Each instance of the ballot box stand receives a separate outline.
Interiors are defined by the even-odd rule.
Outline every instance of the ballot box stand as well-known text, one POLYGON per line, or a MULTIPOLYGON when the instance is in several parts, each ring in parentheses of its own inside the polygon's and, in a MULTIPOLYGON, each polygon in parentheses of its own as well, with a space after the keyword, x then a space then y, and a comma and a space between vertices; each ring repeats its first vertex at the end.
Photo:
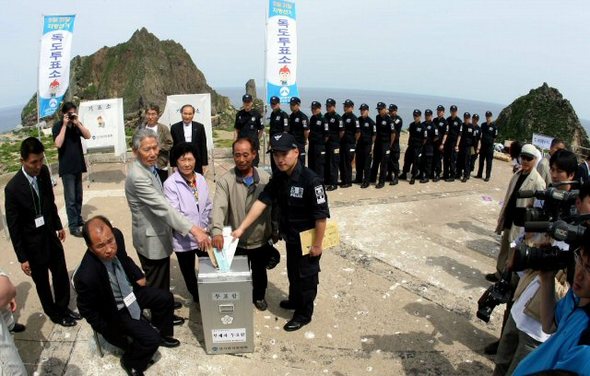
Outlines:
POLYGON ((252 296, 252 280, 246 256, 235 256, 229 272, 221 272, 213 266, 209 258, 205 257, 199 257, 198 287, 205 344, 205 351, 209 354, 222 354, 245 353, 254 351, 253 313, 252 296))

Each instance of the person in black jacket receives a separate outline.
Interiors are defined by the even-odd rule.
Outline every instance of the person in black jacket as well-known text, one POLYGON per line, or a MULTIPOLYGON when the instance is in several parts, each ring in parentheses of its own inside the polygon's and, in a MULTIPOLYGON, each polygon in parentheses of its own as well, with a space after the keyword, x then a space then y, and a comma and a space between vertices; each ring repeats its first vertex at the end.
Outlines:
POLYGON ((57 211, 49 169, 44 164, 44 147, 38 139, 31 136, 22 142, 20 150, 22 167, 8 183, 5 188, 5 208, 7 225, 12 243, 19 262, 24 273, 33 279, 44 312, 54 322, 63 326, 74 326, 81 316, 68 308, 70 297, 69 280, 62 243, 66 235, 57 211), (53 290, 48 279, 51 271, 53 286, 53 290))
POLYGON ((121 359, 121 365, 128 374, 139 375, 146 369, 159 346, 176 347, 181 343, 173 337, 173 313, 174 299, 169 291, 147 286, 145 277, 139 268, 126 253, 123 234, 117 228, 113 228, 108 219, 102 216, 98 216, 89 220, 83 228, 83 236, 88 247, 79 267, 74 275, 74 285, 77 292, 77 304, 80 312, 90 325, 110 343, 125 351, 121 359), (151 322, 147 321, 141 314, 142 309, 151 309, 151 322))
MULTIPOLYGON (((312 115, 309 122, 310 131, 309 136, 308 165, 324 182, 325 175, 326 153, 326 143, 328 139, 328 124, 325 122, 321 112, 321 103, 317 101, 313 101, 311 104, 312 115)), ((271 158, 273 165, 275 159, 271 158)), ((274 173, 277 170, 273 170, 274 173)))
POLYGON ((257 167, 259 163, 260 138, 264 135, 264 126, 263 119, 259 111, 253 108, 253 97, 249 94, 242 95, 243 108, 237 112, 234 125, 234 141, 240 138, 248 137, 253 141, 257 152, 256 157, 253 163, 254 167, 257 167))
POLYGON ((491 175, 495 141, 498 134, 498 129, 496 125, 492 120, 492 111, 485 111, 486 121, 481 126, 481 142, 479 162, 479 166, 476 178, 483 178, 483 173, 484 161, 486 165, 485 176, 484 181, 489 181, 491 175))
MULTIPOLYGON (((207 172, 208 164, 208 156, 206 132, 203 124, 193 121, 195 110, 193 106, 189 104, 187 104, 181 107, 181 112, 183 120, 180 122, 173 124, 170 131, 173 139, 173 147, 183 142, 188 142, 194 146, 194 150, 193 154, 196 159, 195 170, 197 173, 204 174, 207 172)), ((173 167, 175 167, 176 161, 171 160, 170 162, 173 167)))
POLYGON ((361 188, 366 188, 369 186, 373 147, 376 137, 376 124, 369 116, 369 106, 363 102, 360 107, 361 115, 358 119, 360 124, 361 134, 357 142, 356 149, 356 177, 355 182, 361 184, 361 188))
POLYGON ((342 116, 342 120, 345 132, 341 140, 340 149, 341 154, 340 159, 340 166, 341 188, 348 188, 352 186, 352 163, 355 153, 356 143, 360 135, 360 127, 359 122, 356 116, 353 112, 354 106, 354 102, 348 98, 343 104, 344 112, 342 116))

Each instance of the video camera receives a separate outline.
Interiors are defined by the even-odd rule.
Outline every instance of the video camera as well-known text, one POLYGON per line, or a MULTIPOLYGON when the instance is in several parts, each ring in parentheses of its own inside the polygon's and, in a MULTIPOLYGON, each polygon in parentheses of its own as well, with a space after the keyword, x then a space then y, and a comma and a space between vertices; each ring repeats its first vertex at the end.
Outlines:
POLYGON ((529 190, 517 192, 517 198, 534 198, 545 201, 542 208, 527 208, 524 217, 524 222, 552 221, 575 214, 571 211, 573 209, 580 190, 575 190, 567 191, 558 189, 552 186, 544 190, 539 190, 535 191, 529 190))
POLYGON ((511 300, 513 292, 510 283, 510 272, 504 272, 499 282, 496 283, 487 289, 478 300, 478 309, 476 315, 478 318, 487 323, 490 320, 490 316, 495 307, 501 304, 507 303, 511 300))

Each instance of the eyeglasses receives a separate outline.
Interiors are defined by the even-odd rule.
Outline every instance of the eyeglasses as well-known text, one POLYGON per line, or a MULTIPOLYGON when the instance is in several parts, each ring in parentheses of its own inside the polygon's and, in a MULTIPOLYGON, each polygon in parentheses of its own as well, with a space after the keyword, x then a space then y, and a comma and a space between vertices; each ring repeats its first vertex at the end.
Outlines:
POLYGON ((584 259, 583 261, 581 254, 581 248, 577 248, 574 252, 574 258, 576 266, 582 268, 586 276, 590 277, 590 266, 586 265, 583 264, 584 259))
POLYGON ((532 161, 534 158, 534 157, 527 155, 522 155, 520 156, 522 160, 528 161, 532 161))

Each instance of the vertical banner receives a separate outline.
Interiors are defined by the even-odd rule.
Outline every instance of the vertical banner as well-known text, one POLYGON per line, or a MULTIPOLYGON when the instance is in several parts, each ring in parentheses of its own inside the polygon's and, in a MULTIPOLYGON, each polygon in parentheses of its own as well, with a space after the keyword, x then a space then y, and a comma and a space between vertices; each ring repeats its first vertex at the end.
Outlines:
POLYGON ((120 157, 126 153, 126 143, 124 123, 123 98, 109 99, 81 102, 78 111, 80 120, 91 133, 91 138, 87 140, 82 139, 86 151, 100 150, 113 148, 115 156, 120 157))
POLYGON ((44 16, 44 25, 40 51, 38 89, 39 117, 42 118, 53 115, 58 109, 62 101, 69 84, 71 46, 75 19, 75 15, 53 15, 49 16, 44 16))
POLYGON ((297 54, 296 11, 295 0, 269 0, 269 9, 267 22, 266 39, 266 71, 267 93, 266 103, 269 103, 271 96, 276 96, 280 98, 282 103, 288 103, 291 97, 295 96, 299 96, 296 80, 297 54))

